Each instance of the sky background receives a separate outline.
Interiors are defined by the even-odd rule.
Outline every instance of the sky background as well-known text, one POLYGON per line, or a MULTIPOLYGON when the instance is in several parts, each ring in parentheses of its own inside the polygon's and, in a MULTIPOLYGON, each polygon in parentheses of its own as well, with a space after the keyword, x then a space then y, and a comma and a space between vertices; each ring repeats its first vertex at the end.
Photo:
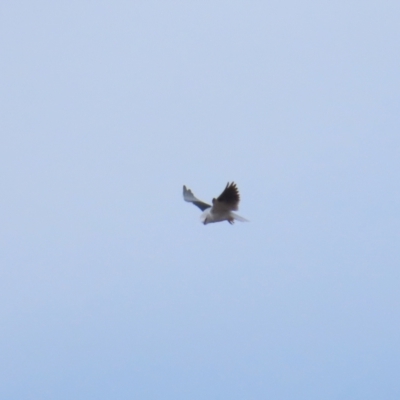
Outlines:
POLYGON ((0 240, 0 398, 9 400, 34 399, 211 399, 316 399, 400 399, 400 248, 399 244, 400 160, 400 3, 396 1, 95 1, 20 1, 0 3, 0 240), (183 183, 205 202, 220 194, 228 181, 236 181, 242 196, 239 213, 250 223, 201 225, 200 210, 182 200, 183 183))

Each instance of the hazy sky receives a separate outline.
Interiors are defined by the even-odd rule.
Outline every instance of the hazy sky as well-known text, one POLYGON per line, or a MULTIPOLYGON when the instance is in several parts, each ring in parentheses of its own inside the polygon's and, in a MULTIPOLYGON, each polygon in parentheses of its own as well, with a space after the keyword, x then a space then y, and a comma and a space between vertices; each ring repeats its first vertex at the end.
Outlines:
POLYGON ((395 400, 400 399, 400 248, 399 244, 400 158, 400 1, 81 1, 3 1, 0 7, 1 58, 0 67, 0 236, 0 398, 10 400, 164 399, 395 400), (181 199, 183 183, 205 202, 220 193, 228 181, 236 181, 242 196, 239 213, 250 223, 201 225, 199 210, 181 199))

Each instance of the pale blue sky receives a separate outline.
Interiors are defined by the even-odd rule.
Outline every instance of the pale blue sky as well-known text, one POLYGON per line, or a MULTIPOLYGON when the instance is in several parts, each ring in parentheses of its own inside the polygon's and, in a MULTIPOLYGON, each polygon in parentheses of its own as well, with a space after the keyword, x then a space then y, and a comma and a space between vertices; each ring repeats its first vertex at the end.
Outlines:
POLYGON ((1 60, 0 65, 0 186, 0 305, 0 398, 10 400, 45 399, 231 399, 317 400, 324 399, 400 399, 400 248, 399 244, 400 104, 400 3, 396 1, 289 1, 266 2, 102 1, 27 1, 3 2, 0 7, 1 60), (205 202, 220 193, 227 181, 237 181, 242 197, 240 212, 250 223, 201 225, 199 210, 181 200, 183 183, 205 202))

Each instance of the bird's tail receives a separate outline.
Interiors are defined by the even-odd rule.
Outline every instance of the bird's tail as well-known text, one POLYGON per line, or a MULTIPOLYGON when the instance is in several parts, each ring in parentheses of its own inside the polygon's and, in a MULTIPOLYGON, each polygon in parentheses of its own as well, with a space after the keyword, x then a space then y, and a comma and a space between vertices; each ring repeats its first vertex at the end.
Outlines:
POLYGON ((237 220, 243 222, 249 222, 248 220, 242 217, 235 213, 231 212, 231 214, 235 220, 237 220))

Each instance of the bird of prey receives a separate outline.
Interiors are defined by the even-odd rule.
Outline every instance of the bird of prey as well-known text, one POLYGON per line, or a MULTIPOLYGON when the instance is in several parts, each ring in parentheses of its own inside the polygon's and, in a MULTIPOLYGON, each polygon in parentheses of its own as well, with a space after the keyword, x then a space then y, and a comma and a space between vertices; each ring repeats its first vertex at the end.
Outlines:
POLYGON ((191 190, 184 185, 183 188, 183 197, 186 202, 191 202, 203 211, 200 218, 204 225, 215 222, 228 221, 231 225, 236 220, 244 222, 247 220, 233 212, 234 211, 238 210, 238 206, 240 199, 238 188, 234 182, 230 183, 228 182, 224 190, 218 198, 212 198, 212 205, 210 205, 201 201, 194 196, 191 190))

